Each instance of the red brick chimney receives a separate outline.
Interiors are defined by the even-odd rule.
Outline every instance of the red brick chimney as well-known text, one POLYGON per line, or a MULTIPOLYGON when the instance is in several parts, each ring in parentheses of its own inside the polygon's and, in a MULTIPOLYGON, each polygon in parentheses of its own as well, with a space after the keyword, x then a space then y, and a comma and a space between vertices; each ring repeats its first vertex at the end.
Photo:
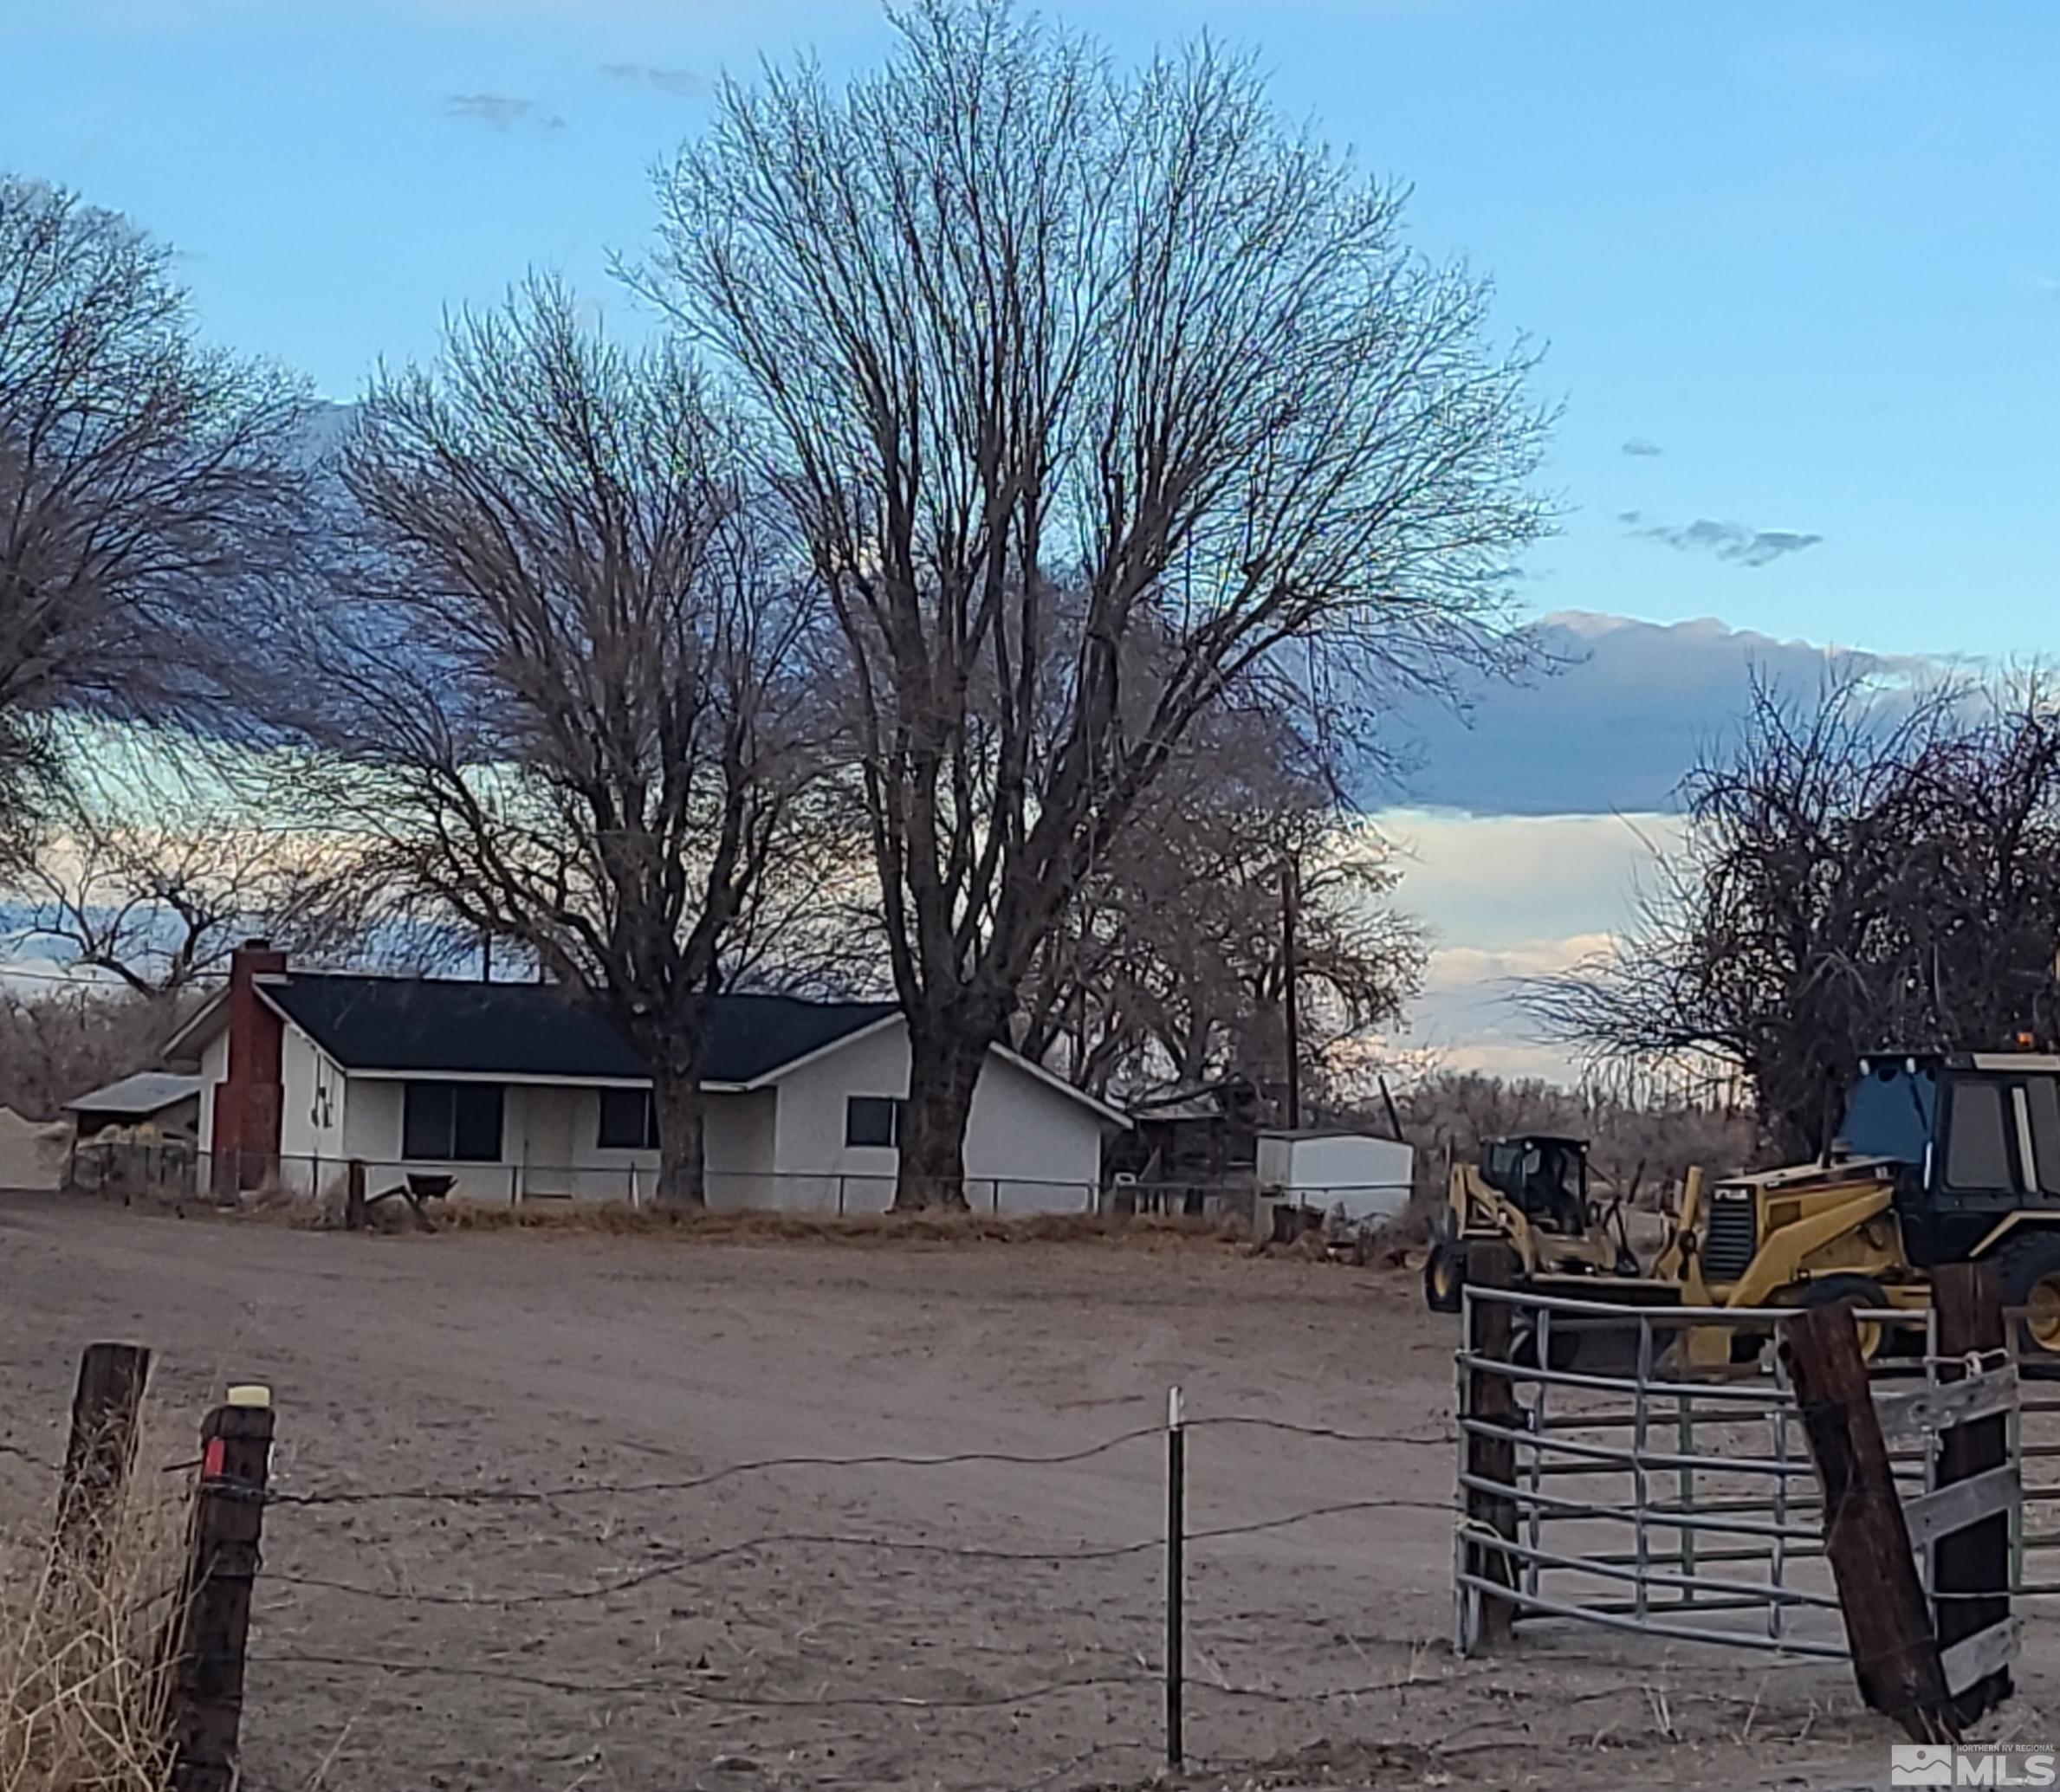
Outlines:
POLYGON ((258 994, 256 979, 285 973, 288 958, 263 939, 252 939, 232 952, 227 1006, 227 1074, 215 1091, 211 1181, 218 1194, 264 1187, 277 1176, 282 1109, 282 1019, 258 994))

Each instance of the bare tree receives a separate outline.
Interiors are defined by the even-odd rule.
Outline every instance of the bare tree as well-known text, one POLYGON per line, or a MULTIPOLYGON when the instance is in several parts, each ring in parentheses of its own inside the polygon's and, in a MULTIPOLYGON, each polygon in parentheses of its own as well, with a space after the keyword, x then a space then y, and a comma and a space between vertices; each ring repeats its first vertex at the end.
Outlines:
POLYGON ((19 877, 26 937, 57 943, 78 963, 110 973, 136 994, 177 1005, 196 987, 222 975, 235 946, 261 934, 299 959, 360 961, 375 945, 415 952, 432 936, 400 913, 370 864, 365 840, 319 825, 295 825, 295 768, 173 729, 107 726, 68 731, 40 842, 19 877), (381 943, 382 927, 396 936, 381 943))
POLYGON ((59 708, 89 708, 107 715, 199 717, 218 732, 230 726, 230 698, 262 660, 267 586, 295 568, 304 544, 308 475, 300 463, 301 390, 285 377, 195 345, 185 296, 170 276, 168 252, 122 220, 62 190, 0 174, 0 804, 18 848, 33 831, 27 802, 50 762, 45 722, 59 708))
MULTIPOLYGON (((1532 1078, 1506 1078, 1474 1071, 1435 1070, 1399 1090, 1399 1109, 1404 1136, 1415 1147, 1416 1183, 1422 1196, 1441 1198, 1451 1162, 1474 1161, 1487 1141, 1531 1132, 1589 1140, 1598 1191, 1606 1198, 1636 1190, 1654 1203, 1677 1197, 1690 1167, 1720 1175, 1747 1166, 1755 1155, 1754 1124, 1749 1113, 1723 1103, 1694 1099, 1694 1090, 1629 1092, 1589 1081, 1577 1087, 1532 1078)), ((1367 1116, 1369 1125, 1384 1126, 1385 1114, 1367 1116)))
POLYGON ((390 871, 470 924, 527 949, 557 979, 599 1002, 651 1065, 661 1161, 659 1199, 696 1204, 703 1198, 701 1077, 708 1002, 723 975, 725 942, 749 922, 810 773, 826 706, 809 692, 813 585, 757 486, 745 444, 693 366, 669 349, 632 353, 581 330, 568 292, 537 278, 500 310, 454 321, 439 368, 382 375, 371 387, 344 460, 344 477, 360 514, 361 553, 315 644, 330 706, 318 729, 343 757, 323 796, 385 838, 390 871))
POLYGON ((961 1199, 963 1136, 976 1077, 1045 938, 1196 720, 1235 694, 1309 715, 1313 736, 1340 753, 1396 684, 1441 686, 1457 663, 1498 660, 1505 573, 1546 520, 1528 484, 1545 422, 1523 395, 1528 357, 1482 352, 1487 287, 1462 270, 1427 268, 1402 243, 1400 190, 1365 181, 1277 120, 1252 62, 1204 42, 1121 79, 1089 42, 1060 36, 1001 0, 927 0, 902 16, 895 60, 836 95, 813 66, 722 90, 712 128, 659 181, 664 254, 640 282, 752 397, 783 454, 783 473, 840 626, 894 980, 910 1030, 911 1085, 897 1202, 961 1199))
POLYGON ((1042 941, 1023 990, 1023 1047, 1090 1089, 1237 1077, 1278 1092, 1286 1083, 1286 906, 1294 903, 1301 1081, 1317 1104, 1344 1097, 1355 1059, 1377 1030, 1396 1019, 1419 984, 1426 953, 1421 928, 1391 904, 1399 873, 1390 847, 1368 822, 1342 812, 1327 783, 1298 763, 1293 741, 1266 717, 1228 712, 1206 718, 1181 747, 1104 860, 1090 868, 1063 919, 1042 941))
POLYGON ((1688 844, 1644 898, 1639 923, 1596 961, 1525 987, 1521 998, 1546 1031, 1603 1058, 1689 1059, 1740 1072, 1752 1084, 1771 1143, 1785 1157, 1813 1152, 1825 1144, 1859 1056, 1885 1049, 1997 1049, 2022 1032, 2053 1033, 2055 946, 2060 943, 2060 717, 2039 683, 1985 691, 1947 683, 1911 697, 1877 698, 1858 670, 1847 670, 1807 702, 1756 683, 1749 717, 1734 743, 1706 754, 1684 784, 1688 844))
POLYGON ((45 984, 0 983, 0 1101, 29 1119, 57 1119, 66 1101, 159 1062, 165 1042, 190 1012, 191 1005, 68 982, 45 984))

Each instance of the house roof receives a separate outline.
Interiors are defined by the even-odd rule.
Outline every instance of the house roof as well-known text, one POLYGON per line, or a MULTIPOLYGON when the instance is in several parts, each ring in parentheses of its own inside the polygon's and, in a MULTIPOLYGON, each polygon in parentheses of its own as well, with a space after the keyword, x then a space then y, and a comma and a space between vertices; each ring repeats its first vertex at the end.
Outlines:
MULTIPOLYGON (((262 993, 347 1071, 638 1081, 649 1077, 647 1064, 602 1013, 552 986, 295 973, 260 981, 262 993)), ((713 998, 703 1076, 709 1084, 749 1084, 898 1012, 892 1002, 816 1002, 778 995, 726 994, 713 998)))
POLYGON ((136 1073, 64 1103, 66 1111, 124 1114, 146 1116, 198 1097, 201 1084, 200 1077, 163 1072, 136 1073))

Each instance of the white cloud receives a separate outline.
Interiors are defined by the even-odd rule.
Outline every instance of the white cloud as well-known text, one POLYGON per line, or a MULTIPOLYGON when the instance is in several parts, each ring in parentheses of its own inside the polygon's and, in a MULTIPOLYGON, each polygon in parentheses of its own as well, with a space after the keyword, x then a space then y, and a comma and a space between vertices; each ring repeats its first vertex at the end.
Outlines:
POLYGON ((1435 812, 1394 810, 1377 814, 1373 821, 1405 854, 1399 901, 1433 928, 1441 949, 1512 950, 1532 942, 1602 934, 1628 920, 1637 882, 1682 836, 1679 818, 1662 813, 1480 817, 1435 812))
POLYGON ((1383 831, 1409 851, 1396 900, 1434 929, 1435 941, 1422 989, 1394 1047, 1401 1053, 1426 1052, 1444 1067, 1571 1081, 1576 1068, 1565 1048, 1542 1041, 1511 996, 1516 981, 1564 970, 1607 948, 1612 932, 1629 920, 1640 881, 1649 879, 1656 854, 1671 851, 1681 839, 1681 823, 1669 815, 1480 818, 1398 811, 1377 818, 1383 831))
POLYGON ((1662 624, 1570 611, 1544 617, 1531 631, 1544 664, 1519 683, 1485 683, 1470 691, 1463 715, 1428 701, 1402 706, 1396 717, 1395 744, 1419 761, 1393 799, 1480 814, 1555 816, 1664 811, 1703 744, 1728 734, 1746 706, 1753 672, 1798 693, 1816 690, 1834 668, 1849 667, 1889 685, 1919 683, 1946 670, 1944 660, 1855 653, 1736 630, 1713 619, 1662 624))
POLYGON ((1607 948, 1611 936, 1606 933, 1590 933, 1549 940, 1534 941, 1500 949, 1461 946, 1441 948, 1432 953, 1425 984, 1426 994, 1476 990, 1515 980, 1553 974, 1569 968, 1607 948))

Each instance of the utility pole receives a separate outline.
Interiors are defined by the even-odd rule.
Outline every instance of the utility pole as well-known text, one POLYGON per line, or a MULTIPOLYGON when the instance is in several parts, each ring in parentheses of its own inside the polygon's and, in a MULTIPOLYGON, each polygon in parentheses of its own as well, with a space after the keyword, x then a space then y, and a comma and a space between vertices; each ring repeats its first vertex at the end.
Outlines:
POLYGON ((1290 1131, 1299 1129, 1301 1120, 1297 939, 1299 896, 1299 853, 1290 853, 1282 869, 1283 996, 1286 1058, 1286 1125, 1290 1131))

